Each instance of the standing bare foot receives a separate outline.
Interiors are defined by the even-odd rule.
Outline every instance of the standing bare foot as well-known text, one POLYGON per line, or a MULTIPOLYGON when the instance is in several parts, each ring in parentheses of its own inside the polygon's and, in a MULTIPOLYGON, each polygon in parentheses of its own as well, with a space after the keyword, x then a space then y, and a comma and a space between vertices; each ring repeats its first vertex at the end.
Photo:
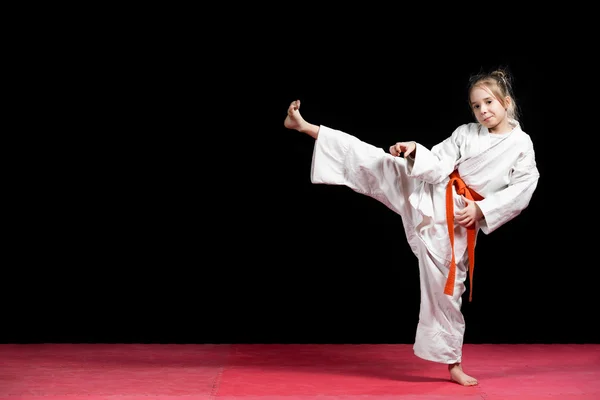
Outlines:
POLYGON ((464 386, 474 386, 478 384, 478 380, 468 375, 463 371, 460 363, 456 363, 448 365, 448 369, 450 373, 451 379, 452 380, 464 386))

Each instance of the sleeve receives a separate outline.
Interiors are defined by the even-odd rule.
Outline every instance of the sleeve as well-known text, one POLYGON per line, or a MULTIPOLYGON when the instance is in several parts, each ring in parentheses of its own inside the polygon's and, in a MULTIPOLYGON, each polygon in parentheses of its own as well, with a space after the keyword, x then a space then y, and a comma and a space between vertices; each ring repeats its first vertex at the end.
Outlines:
POLYGON ((446 139, 429 150, 417 142, 416 157, 409 162, 409 174, 413 177, 431 184, 435 184, 443 182, 455 169, 460 157, 460 144, 465 132, 466 126, 464 125, 459 127, 446 139))
POLYGON ((526 148, 520 154, 515 164, 510 173, 510 180, 507 187, 496 193, 488 196, 483 200, 477 202, 485 218, 480 221, 480 227, 485 234, 489 234, 519 215, 529 204, 537 185, 539 178, 539 172, 536 165, 534 149, 531 141, 528 137, 526 148))

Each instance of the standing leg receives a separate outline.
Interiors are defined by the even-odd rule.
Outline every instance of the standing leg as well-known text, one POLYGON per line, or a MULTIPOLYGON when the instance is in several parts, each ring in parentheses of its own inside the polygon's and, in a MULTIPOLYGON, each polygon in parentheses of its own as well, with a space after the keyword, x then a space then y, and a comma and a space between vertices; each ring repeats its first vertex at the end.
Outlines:
POLYGON ((464 373, 461 366, 463 341, 465 329, 464 317, 461 311, 462 295, 465 290, 465 281, 467 274, 466 260, 462 259, 457 265, 456 285, 453 296, 444 295, 444 287, 448 273, 448 266, 446 262, 442 262, 430 253, 423 244, 419 248, 419 258, 421 301, 419 319, 414 347, 414 351, 417 356, 430 361, 447 364, 450 373, 451 379, 464 386, 477 385, 477 380, 464 373))

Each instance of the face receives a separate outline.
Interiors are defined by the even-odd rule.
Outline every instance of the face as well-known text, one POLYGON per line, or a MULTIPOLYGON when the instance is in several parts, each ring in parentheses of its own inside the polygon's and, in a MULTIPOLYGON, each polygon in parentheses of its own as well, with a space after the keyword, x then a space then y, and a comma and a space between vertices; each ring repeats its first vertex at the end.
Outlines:
POLYGON ((470 98, 471 108, 478 122, 487 128, 492 133, 504 133, 512 130, 508 121, 507 112, 503 105, 488 91, 480 87, 476 87, 471 91, 470 98))

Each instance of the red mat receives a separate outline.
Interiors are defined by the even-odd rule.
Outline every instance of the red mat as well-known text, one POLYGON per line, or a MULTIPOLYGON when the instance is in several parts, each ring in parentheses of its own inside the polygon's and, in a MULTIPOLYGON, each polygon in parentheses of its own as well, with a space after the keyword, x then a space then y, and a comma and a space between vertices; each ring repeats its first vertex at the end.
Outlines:
POLYGON ((450 381, 446 366, 423 361, 412 354, 412 345, 400 344, 316 344, 312 345, 260 344, 229 345, 199 344, 0 344, 0 399, 76 400, 127 400, 138 399, 151 400, 233 399, 255 400, 346 399, 350 400, 415 399, 423 400, 478 399, 493 400, 600 399, 600 344, 580 345, 557 344, 553 345, 465 345, 463 366, 466 372, 478 379, 480 383, 477 387, 463 387, 450 381))

